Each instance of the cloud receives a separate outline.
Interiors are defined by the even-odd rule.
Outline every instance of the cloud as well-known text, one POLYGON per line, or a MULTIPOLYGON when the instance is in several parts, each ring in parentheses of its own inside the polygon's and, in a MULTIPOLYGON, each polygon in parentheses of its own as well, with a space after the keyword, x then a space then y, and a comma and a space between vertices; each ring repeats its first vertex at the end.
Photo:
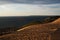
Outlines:
POLYGON ((56 3, 60 3, 60 0, 14 0, 14 2, 21 3, 19 2, 26 3, 32 3, 35 4, 33 3, 37 4, 35 3, 40 4, 49 4, 56 3))
POLYGON ((49 4, 60 3, 60 0, 0 0, 0 4, 5 4, 9 3, 7 4, 12 3, 21 3, 26 4, 24 3, 29 4, 49 4))
POLYGON ((35 4, 21 4, 15 3, 17 4, 13 3, 15 4, 8 4, 0 5, 0 16, 24 16, 37 15, 60 15, 60 5, 59 7, 60 4, 51 4, 47 5, 37 4, 39 5, 35 4))
POLYGON ((23 16, 36 15, 60 15, 60 0, 0 0, 0 16, 23 16), (56 4, 55 5, 55 3, 56 3, 56 4))

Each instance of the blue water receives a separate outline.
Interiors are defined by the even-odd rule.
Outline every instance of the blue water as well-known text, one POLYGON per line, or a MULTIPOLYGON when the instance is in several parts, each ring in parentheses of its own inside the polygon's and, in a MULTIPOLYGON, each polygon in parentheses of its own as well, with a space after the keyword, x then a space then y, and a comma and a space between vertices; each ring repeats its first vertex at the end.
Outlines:
POLYGON ((0 17, 0 28, 4 28, 11 27, 20 27, 33 21, 42 21, 49 16, 16 16, 14 17, 0 17))

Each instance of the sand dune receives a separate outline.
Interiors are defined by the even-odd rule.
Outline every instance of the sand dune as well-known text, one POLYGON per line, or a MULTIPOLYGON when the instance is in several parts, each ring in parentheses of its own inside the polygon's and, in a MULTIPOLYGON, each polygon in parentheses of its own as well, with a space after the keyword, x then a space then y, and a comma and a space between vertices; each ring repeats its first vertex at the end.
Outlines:
POLYGON ((49 28, 48 31, 49 29, 55 27, 53 28, 60 28, 59 25, 60 27, 59 23, 60 25, 60 18, 58 18, 58 19, 50 23, 42 24, 33 25, 26 27, 23 28, 16 31, 21 31, 27 29, 37 29, 41 28, 43 30, 42 28, 45 28, 45 31, 48 27, 49 28), (58 27, 56 27, 56 26, 57 26, 58 27))
POLYGON ((60 18, 58 18, 58 19, 52 22, 54 24, 60 24, 60 18))
MULTIPOLYGON (((1 36, 0 35, 0 40, 50 40, 51 38, 50 39, 50 34, 56 32, 54 31, 58 30, 59 27, 60 29, 60 18, 58 18, 58 19, 52 22, 44 24, 41 24, 31 25, 18 30, 14 33, 9 34, 1 36)), ((59 38, 59 40, 60 40, 60 39, 59 38)))

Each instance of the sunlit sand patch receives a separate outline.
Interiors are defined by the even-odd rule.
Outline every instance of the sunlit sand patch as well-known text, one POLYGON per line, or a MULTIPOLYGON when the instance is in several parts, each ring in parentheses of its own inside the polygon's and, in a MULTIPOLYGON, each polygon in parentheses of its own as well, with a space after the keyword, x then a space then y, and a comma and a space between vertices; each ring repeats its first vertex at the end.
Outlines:
POLYGON ((21 31, 30 27, 26 27, 18 30, 16 31, 21 31))
POLYGON ((58 19, 52 22, 54 24, 60 24, 60 18, 58 18, 58 19))

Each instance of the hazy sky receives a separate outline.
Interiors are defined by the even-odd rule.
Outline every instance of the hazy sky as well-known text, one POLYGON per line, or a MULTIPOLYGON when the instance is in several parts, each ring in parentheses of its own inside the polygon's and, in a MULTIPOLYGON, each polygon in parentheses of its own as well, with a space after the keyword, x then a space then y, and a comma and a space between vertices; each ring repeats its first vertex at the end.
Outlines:
POLYGON ((0 0, 0 16, 23 16, 36 15, 60 15, 60 0, 0 0))

